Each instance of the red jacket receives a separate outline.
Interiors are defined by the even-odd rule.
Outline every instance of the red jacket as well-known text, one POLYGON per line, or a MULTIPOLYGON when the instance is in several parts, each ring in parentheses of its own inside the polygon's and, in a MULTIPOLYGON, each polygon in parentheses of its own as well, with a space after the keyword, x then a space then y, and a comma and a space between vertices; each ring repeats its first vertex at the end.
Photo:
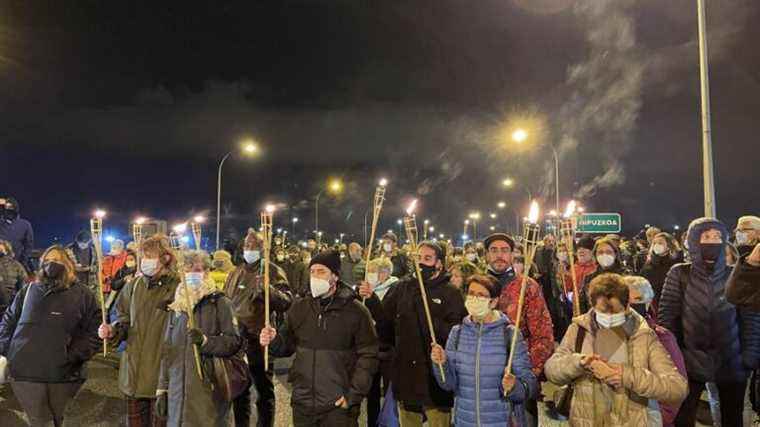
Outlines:
MULTIPOLYGON (((577 285, 580 292, 583 286, 585 278, 597 270, 597 266, 595 262, 591 261, 591 262, 584 264, 574 263, 574 271, 577 285)), ((565 292, 568 293, 573 291, 573 286, 572 277, 568 273, 565 278, 565 292)))
MULTIPOLYGON (((554 351, 553 324, 542 293, 540 285, 534 280, 529 278, 527 284, 520 328, 522 334, 527 344, 533 372, 538 378, 543 374, 543 367, 554 351)), ((522 275, 517 275, 514 280, 503 288, 499 300, 498 307, 506 315, 514 325, 517 315, 519 296, 522 283, 522 275)))
POLYGON ((109 255, 103 258, 102 267, 102 275, 104 287, 103 292, 110 292, 111 288, 111 281, 119 270, 125 265, 127 257, 127 251, 123 251, 117 255, 109 255))

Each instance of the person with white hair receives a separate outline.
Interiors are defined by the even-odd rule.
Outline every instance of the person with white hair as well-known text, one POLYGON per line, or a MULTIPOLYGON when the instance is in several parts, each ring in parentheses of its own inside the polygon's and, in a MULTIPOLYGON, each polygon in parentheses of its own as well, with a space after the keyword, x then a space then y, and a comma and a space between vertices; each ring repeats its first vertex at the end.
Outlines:
MULTIPOLYGON (((650 327, 654 330, 660 342, 669 354, 674 364, 681 375, 685 378, 687 377, 684 359, 680 349, 676 338, 670 330, 656 324, 656 320, 650 315, 655 293, 651 285, 647 279, 641 276, 627 276, 623 278, 629 289, 629 295, 631 307, 645 319, 650 327)), ((658 402, 660 412, 662 416, 663 427, 671 426, 675 425, 674 421, 680 407, 680 403, 676 405, 658 402)))
POLYGON ((735 245, 741 258, 742 257, 749 255, 757 244, 760 243, 760 217, 756 216, 748 215, 739 218, 735 230, 735 245))

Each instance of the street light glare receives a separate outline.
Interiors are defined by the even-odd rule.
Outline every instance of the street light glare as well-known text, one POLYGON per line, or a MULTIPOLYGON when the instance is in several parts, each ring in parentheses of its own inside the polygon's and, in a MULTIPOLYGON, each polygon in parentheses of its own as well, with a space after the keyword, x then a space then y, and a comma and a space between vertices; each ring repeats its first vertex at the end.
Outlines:
POLYGON ((514 184, 514 180, 511 178, 507 178, 502 181, 503 186, 508 188, 513 186, 514 184))
POLYGON ((338 179, 334 179, 329 182, 329 190, 334 193, 339 193, 342 191, 343 187, 343 182, 338 179))
POLYGON ((293 224, 294 223, 296 223, 300 220, 296 217, 292 219, 293 224))
POLYGON ((515 142, 520 143, 524 142, 527 138, 528 134, 527 133, 524 129, 516 129, 512 134, 512 138, 515 142))
POLYGON ((244 153, 249 155, 253 155, 257 153, 258 151, 258 145, 252 141, 249 141, 244 143, 243 148, 244 153))
POLYGON ((504 209, 506 207, 506 203, 502 201, 500 202, 499 202, 497 206, 499 207, 497 208, 504 209))

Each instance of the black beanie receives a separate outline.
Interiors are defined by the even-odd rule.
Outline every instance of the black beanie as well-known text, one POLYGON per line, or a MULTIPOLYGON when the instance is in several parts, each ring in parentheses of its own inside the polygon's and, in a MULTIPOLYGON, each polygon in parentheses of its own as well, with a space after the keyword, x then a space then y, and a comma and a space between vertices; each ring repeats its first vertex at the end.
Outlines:
POLYGON ((341 271, 341 261, 339 253, 335 251, 331 250, 329 251, 321 252, 312 258, 309 267, 318 264, 326 266, 334 275, 340 276, 341 271))
POLYGON ((595 245, 595 240, 591 237, 587 236, 580 239, 579 240, 576 246, 578 248, 585 248, 583 249, 593 250, 595 245))

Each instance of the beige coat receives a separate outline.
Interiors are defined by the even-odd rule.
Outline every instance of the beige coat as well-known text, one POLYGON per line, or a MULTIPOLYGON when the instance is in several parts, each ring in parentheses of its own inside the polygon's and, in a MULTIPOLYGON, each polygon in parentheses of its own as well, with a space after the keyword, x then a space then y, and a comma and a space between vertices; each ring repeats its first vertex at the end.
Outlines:
POLYGON ((634 312, 624 327, 629 331, 627 345, 628 360, 623 369, 623 397, 611 401, 605 391, 606 385, 598 381, 580 365, 582 355, 575 352, 575 344, 578 328, 584 328, 586 332, 581 349, 581 354, 593 354, 596 325, 592 328, 592 317, 590 312, 573 319, 559 347, 545 365, 545 374, 549 380, 558 385, 575 384, 570 416, 570 425, 587 427, 614 426, 634 426, 639 427, 648 425, 647 408, 649 399, 670 403, 679 403, 687 396, 688 384, 685 378, 679 374, 669 355, 658 339, 655 333, 639 315, 634 312))

